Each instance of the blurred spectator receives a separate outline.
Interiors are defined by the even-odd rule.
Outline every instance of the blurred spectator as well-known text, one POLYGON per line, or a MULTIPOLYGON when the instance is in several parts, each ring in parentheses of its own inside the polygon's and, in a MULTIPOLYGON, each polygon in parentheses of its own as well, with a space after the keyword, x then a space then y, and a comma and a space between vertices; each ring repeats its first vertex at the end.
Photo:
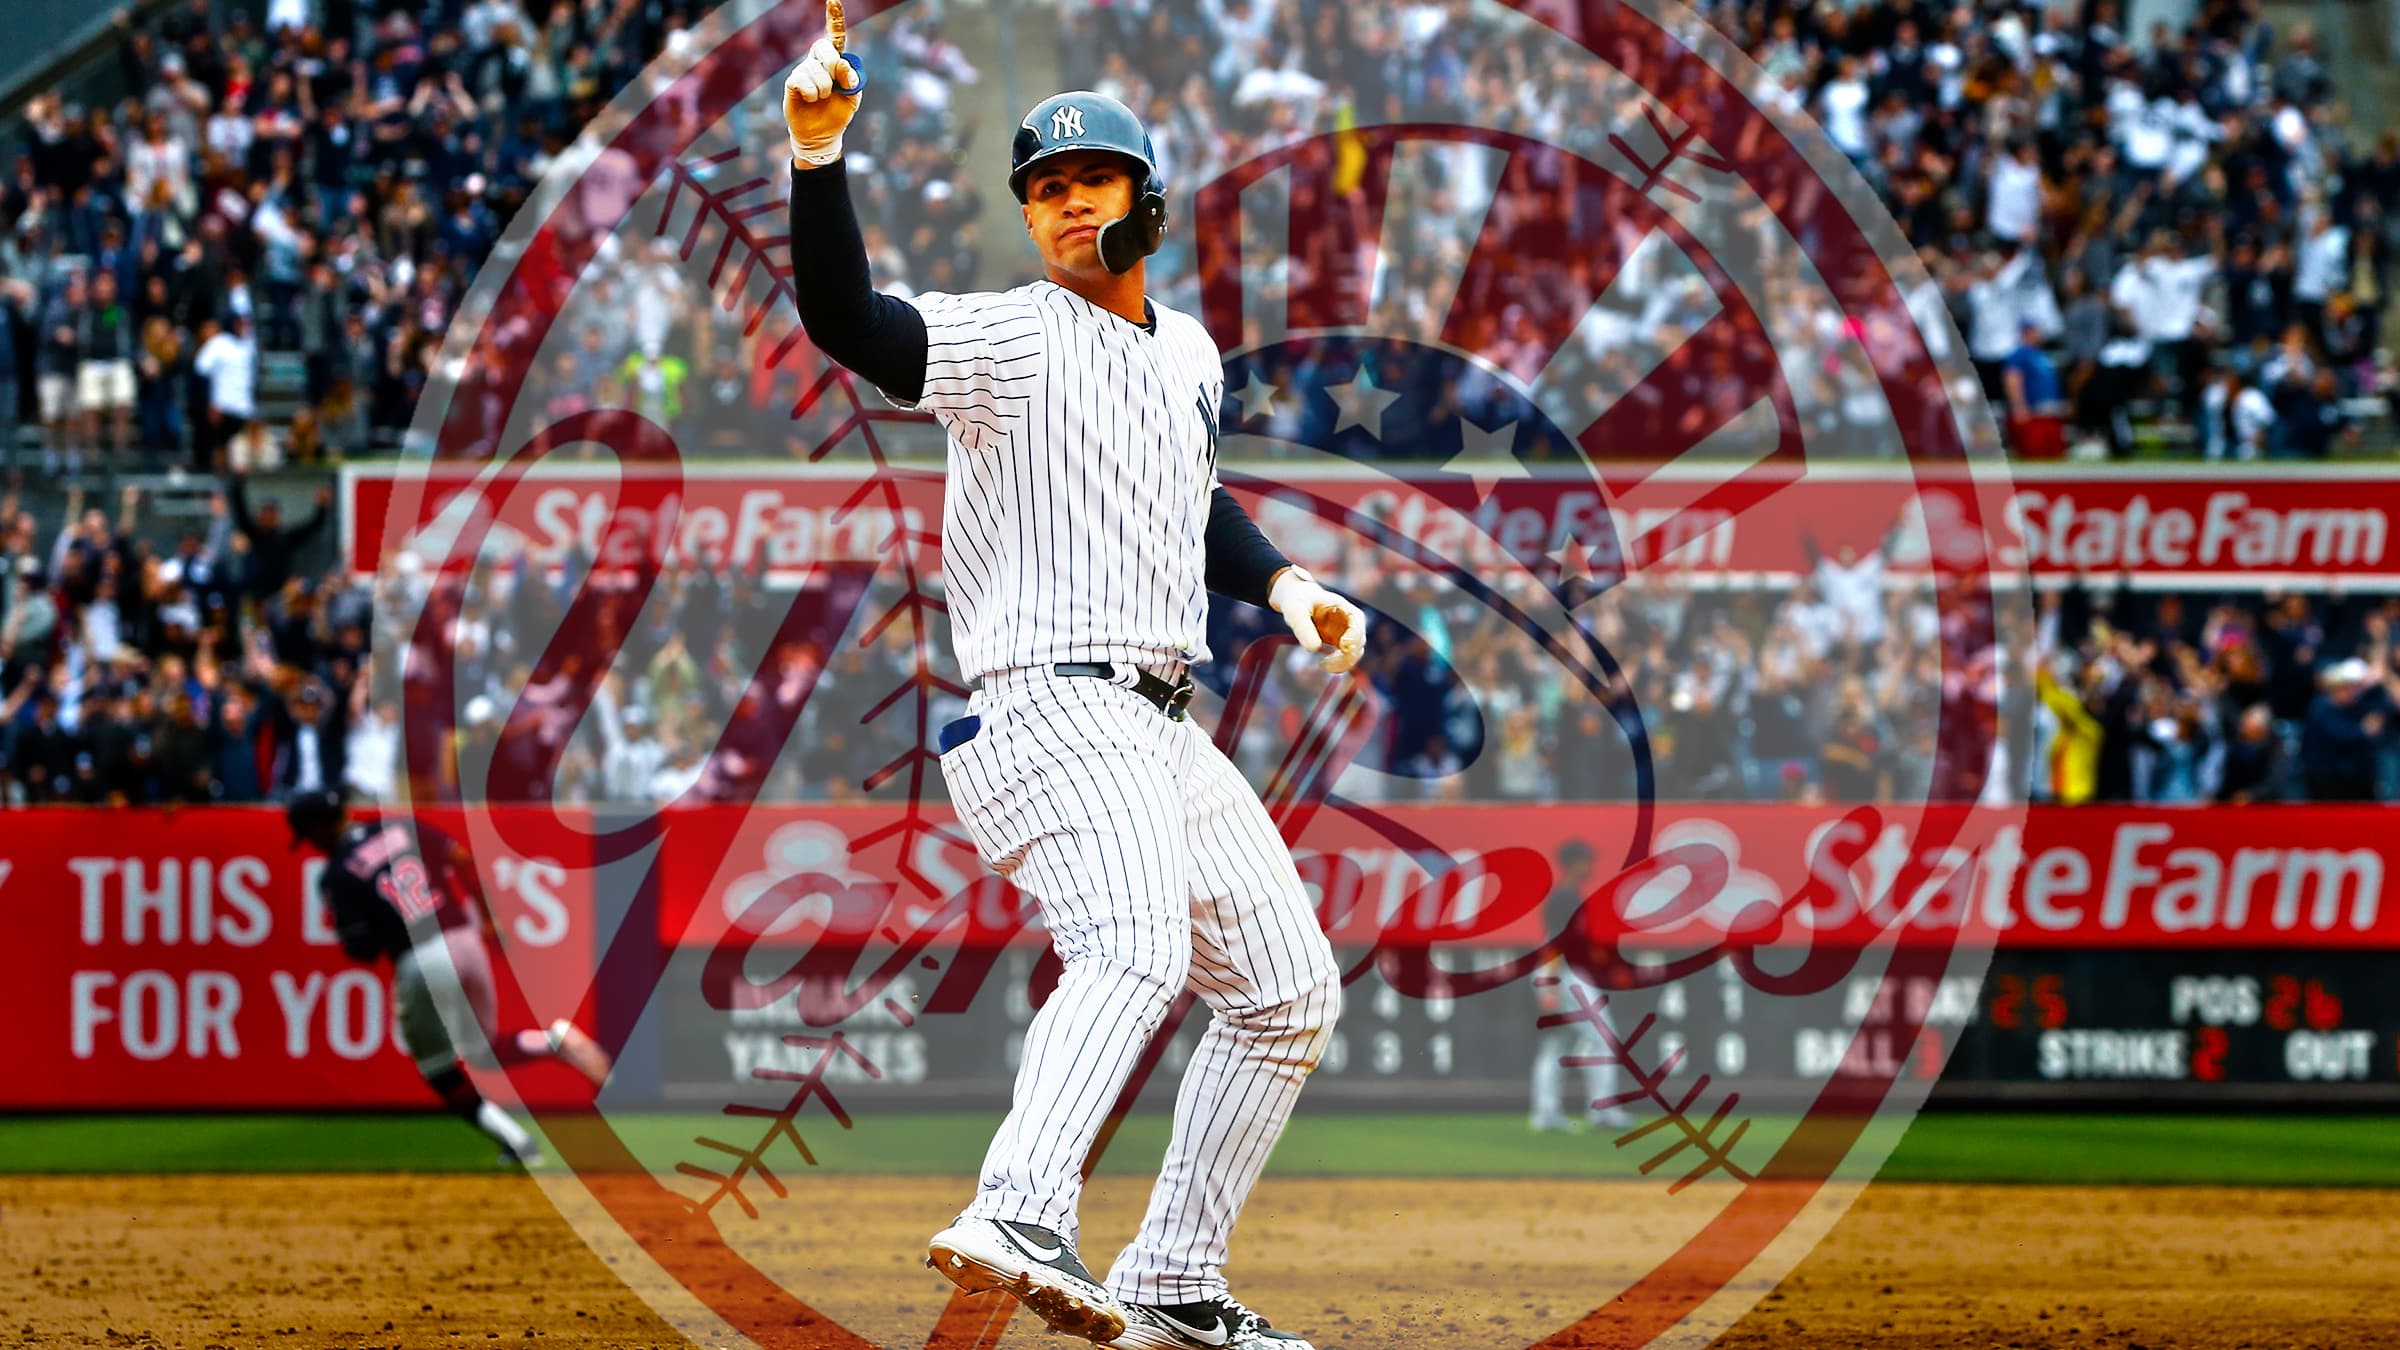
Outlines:
POLYGON ((1812 534, 1803 533, 1803 546, 1808 556, 1816 594, 1822 596, 1843 636, 1863 646, 1872 646, 1883 637, 1886 569, 1890 544, 1888 535, 1876 549, 1862 556, 1855 547, 1844 543, 1832 557, 1821 553, 1812 534))
POLYGON ((2044 797, 2061 805, 2076 805, 2091 801, 2097 790, 2097 764, 2104 731, 2095 711, 2105 701, 2099 687, 2106 674, 2097 664, 2083 668, 2084 688, 2078 691, 2065 688, 2055 678, 2046 659, 2037 666, 2036 677, 2039 700, 2057 721, 2049 741, 2044 797))
POLYGON ((38 677, 49 662, 58 629, 58 611, 40 561, 31 555, 16 558, 13 589, 4 624, 0 626, 0 651, 5 653, 10 671, 27 677, 38 677))
POLYGON ((2328 301, 2348 284, 2349 240, 2347 228, 2334 220, 2329 211, 2320 209, 2309 212, 2309 223, 2298 245, 2292 291, 2295 315, 2305 332, 2320 333, 2328 301))
POLYGON ((65 800, 70 794, 69 778, 75 753, 73 737, 60 721, 58 701, 53 692, 41 687, 38 673, 29 671, 6 701, 0 701, 0 709, 10 716, 10 732, 6 758, 10 773, 28 800, 36 802, 65 800))
POLYGON ((78 363, 75 402, 80 416, 76 443, 95 447, 101 443, 100 426, 104 417, 107 425, 106 444, 120 462, 130 445, 135 393, 134 357, 136 348, 136 326, 131 310, 118 293, 118 273, 101 267, 94 272, 88 303, 76 314, 78 363))
POLYGON ((145 458, 153 464, 165 462, 183 441, 184 419, 177 392, 181 376, 189 369, 180 333, 164 314, 154 314, 144 323, 136 374, 136 407, 140 430, 140 439, 145 458))
POLYGON ((253 424, 256 416, 257 353, 246 314, 233 313, 226 326, 207 335, 193 357, 193 372, 207 382, 205 433, 195 441, 195 467, 204 473, 229 468, 239 471, 259 465, 260 456, 253 424))
POLYGON ((2201 426, 2205 458, 2213 462, 2231 458, 2254 463, 2267 453, 2269 438, 2278 420, 2276 410, 2264 392, 2248 382, 2238 368, 2223 368, 2204 395, 2201 426))
POLYGON ((2243 708, 2228 747, 2217 800, 2237 805, 2286 801, 2290 791, 2288 762, 2268 708, 2260 703, 2243 708))
POLYGON ((204 725, 200 699, 187 690, 170 686, 157 744, 158 778, 165 786, 165 801, 203 804, 220 798, 210 763, 208 734, 204 725))
POLYGON ((2131 454, 2135 435, 2129 409, 2147 374, 2153 353, 2151 341, 2137 334, 2132 320, 2120 313, 2110 316, 2110 338, 2101 346, 2093 367, 2081 387, 2076 423, 2081 428, 2098 430, 2104 438, 2109 458, 2125 458, 2131 454))
POLYGON ((1873 148, 1866 115, 1871 96, 1856 56, 1845 54, 1836 57, 1833 78, 1825 84, 1819 95, 1819 119, 1833 145, 1863 170, 1869 167, 1873 148))
POLYGON ((684 386, 689 370, 681 358, 663 354, 663 341, 645 340, 639 354, 627 357, 616 375, 632 408, 658 426, 673 427, 680 423, 684 405, 684 386))
POLYGON ((267 801, 267 772, 261 768, 261 748, 267 724, 257 716, 257 698, 246 688, 238 687, 226 689, 218 700, 207 734, 207 763, 211 800, 229 805, 267 801))
MULTIPOLYGON (((31 322, 26 310, 33 297, 33 287, 5 275, 5 268, 0 268, 0 467, 14 467, 17 459, 17 433, 20 402, 17 333, 19 325, 31 322)), ((5 530, 9 522, 0 521, 0 530, 5 530)))
POLYGON ((2168 230, 2154 232, 2134 260, 2124 267, 2110 285, 2110 301, 2131 320, 2135 329, 2170 370, 2185 398, 2187 412, 2196 424, 2202 373, 2207 366, 2209 330, 2204 291, 2219 269, 2215 255, 2181 256, 2179 240, 2168 230))
POLYGON ((611 735, 606 774, 606 791, 609 801, 640 801, 652 799, 652 784, 667 761, 667 747, 653 732, 647 711, 638 704, 625 706, 604 727, 611 735))
POLYGON ((277 798, 345 783, 348 727, 345 702, 335 698, 316 679, 303 677, 288 697, 277 697, 269 706, 277 749, 272 764, 272 785, 277 798))
POLYGON ((1986 254, 1975 273, 1967 276, 1968 345, 1986 396, 2000 415, 2011 416, 2003 372, 2026 343, 2028 332, 2037 346, 2062 326, 2057 302, 2032 250, 2012 245, 2003 253, 1986 254))
POLYGON ((2358 433, 2343 404, 2334 371, 2325 368, 2307 379, 2289 378, 2278 394, 2277 420, 2287 455, 2298 458, 2317 460, 2328 459, 2336 442, 2356 441, 2358 433))
POLYGON ((247 475, 234 473, 226 496, 235 530, 247 544, 246 575, 248 593, 261 601, 282 592, 295 575, 295 555, 302 546, 325 529, 331 517, 333 494, 330 486, 318 489, 315 512, 302 524, 285 526, 280 501, 270 499, 258 504, 254 512, 249 498, 247 475))
POLYGON ((2019 345, 2006 361, 2003 372, 2010 443, 2016 455, 2030 459, 2056 460, 2064 454, 2065 406, 2062 383, 2053 360, 2041 346, 2042 330, 2037 322, 2029 318, 2021 325, 2019 345))
POLYGON ((62 463, 78 449, 76 383, 81 363, 81 321, 88 297, 82 273, 71 273, 63 288, 41 311, 37 364, 38 404, 52 466, 62 463))
POLYGON ((2355 802, 2375 800, 2378 772, 2376 753, 2385 736, 2392 705, 2387 679, 2379 680, 2368 661, 2350 658, 2334 664, 2322 674, 2322 691, 2310 706, 2301 742, 2301 767, 2309 800, 2324 802, 2355 802))

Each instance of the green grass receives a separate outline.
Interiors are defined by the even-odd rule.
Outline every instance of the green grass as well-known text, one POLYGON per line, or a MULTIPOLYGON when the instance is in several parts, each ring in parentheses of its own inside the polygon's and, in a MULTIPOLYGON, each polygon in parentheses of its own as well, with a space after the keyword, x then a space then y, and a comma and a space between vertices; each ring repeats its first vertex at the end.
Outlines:
MULTIPOLYGON (((2036 1115, 1935 1113, 1913 1121, 1879 1176, 1885 1180, 2032 1183, 2400 1186, 2400 1117, 2036 1115)), ((493 1167, 493 1149, 480 1135, 450 1117, 426 1115, 0 1117, 0 1173, 486 1171, 493 1167)), ((1580 1178, 1629 1176, 1656 1148, 1613 1146, 1613 1135, 1534 1135, 1508 1115, 1325 1115, 1297 1120, 1275 1154, 1271 1171, 1286 1176, 1496 1176, 1580 1178)), ((853 1172, 964 1175, 974 1172, 997 1116, 987 1114, 863 1116, 852 1132, 803 1118, 803 1131, 823 1168, 853 1172)), ((638 1156, 660 1166, 708 1156, 690 1143, 701 1133, 723 1134, 731 1123, 716 1116, 659 1114, 616 1119, 638 1156)), ((1130 1119, 1102 1165, 1110 1173, 1154 1171, 1169 1124, 1163 1115, 1140 1115, 1130 1119)), ((1736 1157, 1755 1167, 1790 1127, 1788 1119, 1760 1117, 1736 1157)))
POLYGON ((2400 1186, 2400 1116, 2110 1115, 1928 1115, 1918 1117, 1881 1174, 1884 1178, 1926 1181, 2316 1186, 2400 1186))

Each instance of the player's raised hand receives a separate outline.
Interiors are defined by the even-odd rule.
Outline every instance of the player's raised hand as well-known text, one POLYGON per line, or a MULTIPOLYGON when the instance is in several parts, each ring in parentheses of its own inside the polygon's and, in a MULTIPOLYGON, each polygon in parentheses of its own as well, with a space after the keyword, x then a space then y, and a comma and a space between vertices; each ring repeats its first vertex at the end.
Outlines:
POLYGON ((784 103, 794 160, 812 166, 828 164, 840 156, 842 134, 854 116, 865 81, 858 59, 846 53, 846 27, 841 0, 827 0, 827 34, 816 41, 786 79, 784 103))
POLYGON ((1305 650, 1322 655, 1323 669, 1339 675, 1353 669, 1362 654, 1366 624, 1364 613, 1352 601, 1320 585, 1308 572, 1295 566, 1287 568, 1273 582, 1269 596, 1269 605, 1280 614, 1305 650))

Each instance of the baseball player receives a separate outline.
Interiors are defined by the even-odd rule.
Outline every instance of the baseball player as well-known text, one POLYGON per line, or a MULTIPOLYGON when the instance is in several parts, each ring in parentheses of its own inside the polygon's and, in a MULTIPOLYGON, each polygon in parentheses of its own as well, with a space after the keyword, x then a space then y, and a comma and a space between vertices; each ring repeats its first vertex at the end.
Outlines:
POLYGON ((497 940, 472 867, 457 844, 430 827, 402 820, 354 821, 340 792, 321 789, 296 795, 286 807, 295 848, 307 843, 328 857, 318 885, 346 955, 369 964, 388 956, 394 964, 393 995, 399 1032, 420 1073, 446 1106, 502 1145, 502 1161, 530 1165, 540 1162, 540 1150, 527 1130, 503 1109, 480 1095, 461 1066, 461 1058, 482 1068, 496 1067, 502 1055, 517 1060, 556 1056, 601 1087, 611 1070, 609 1058, 587 1034, 566 1019, 499 1039, 488 946, 497 940))
POLYGON ((785 99, 794 163, 789 207, 798 309, 812 342, 903 407, 930 412, 948 432, 942 551, 956 651, 973 693, 967 715, 943 730, 940 760, 953 801, 983 860, 1040 904, 1064 974, 1028 1028, 1011 1106, 987 1153, 977 1196, 929 1245, 929 1261, 964 1291, 1006 1290, 1056 1329, 1136 1350, 1309 1350, 1231 1298, 1223 1273, 1231 1231, 1340 1012, 1340 974, 1283 843, 1255 793, 1185 712, 1204 643, 1208 591, 1273 608, 1330 673, 1348 672, 1363 647, 1365 615, 1270 546, 1216 478, 1222 361, 1199 322, 1147 299, 1144 267, 1166 228, 1165 187, 1140 122, 1117 101, 1091 92, 1062 93, 1037 105, 1014 134, 1009 182, 1046 275, 1006 293, 922 294, 906 302, 874 291, 842 164, 842 140, 866 81, 845 43, 839 3, 828 3, 828 32, 788 76, 785 99), (1172 1139, 1141 1228, 1100 1283, 1076 1254, 1080 1166, 1145 1044, 1187 986, 1213 1012, 1178 1093, 1172 1139))
MULTIPOLYGON (((1559 1107, 1568 1059, 1581 1059, 1584 1084, 1583 1124, 1592 1128, 1630 1126, 1633 1117, 1618 1102, 1619 1067, 1600 1036, 1600 1025, 1615 1031, 1602 986, 1622 985, 1614 970, 1594 970, 1603 983, 1597 986, 1567 960, 1555 955, 1543 964, 1535 985, 1542 1014, 1580 1013, 1577 1020, 1539 1031, 1532 1070, 1530 1125, 1537 1132, 1569 1130, 1570 1118, 1559 1107)), ((1558 851, 1559 882, 1545 902, 1544 919, 1563 949, 1577 943, 1588 958, 1584 968, 1593 967, 1595 948, 1586 930, 1593 863, 1592 848, 1580 840, 1571 840, 1558 851)))

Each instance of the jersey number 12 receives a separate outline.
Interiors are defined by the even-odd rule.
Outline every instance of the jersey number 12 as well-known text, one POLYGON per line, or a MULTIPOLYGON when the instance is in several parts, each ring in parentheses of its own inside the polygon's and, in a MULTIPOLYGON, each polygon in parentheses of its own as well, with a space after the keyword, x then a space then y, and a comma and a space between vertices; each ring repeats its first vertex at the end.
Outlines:
POLYGON ((404 856, 395 860, 378 880, 378 890, 408 923, 413 923, 434 913, 439 907, 438 897, 434 893, 422 864, 416 858, 404 856))

